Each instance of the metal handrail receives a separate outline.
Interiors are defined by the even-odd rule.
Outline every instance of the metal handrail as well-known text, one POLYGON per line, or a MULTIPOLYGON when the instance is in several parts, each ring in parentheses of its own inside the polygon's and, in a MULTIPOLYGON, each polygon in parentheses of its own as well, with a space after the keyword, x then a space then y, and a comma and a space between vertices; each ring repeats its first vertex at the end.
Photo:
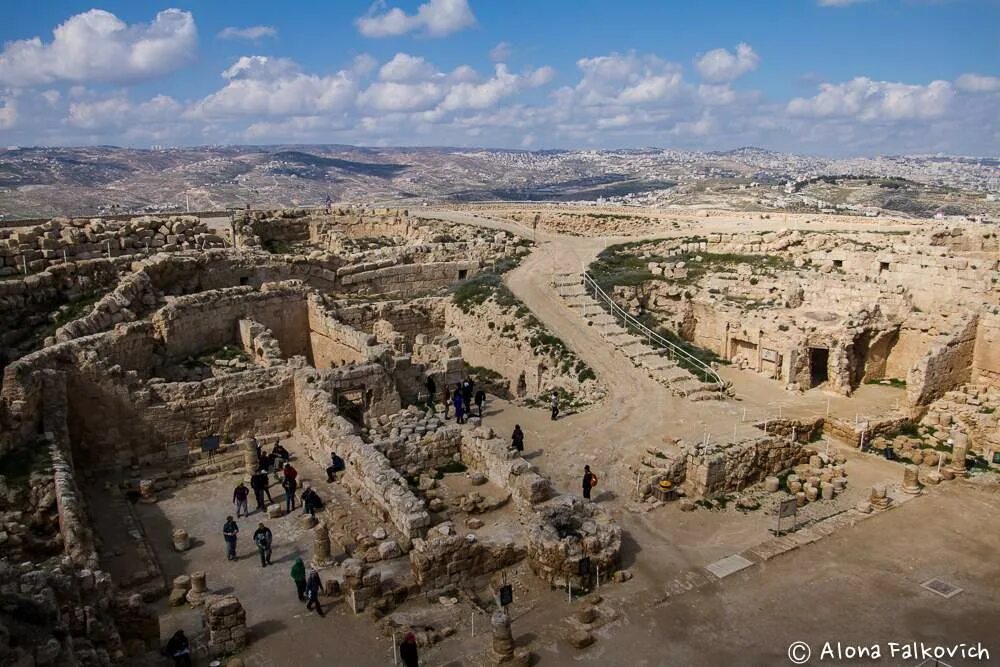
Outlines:
POLYGON ((626 327, 632 327, 645 336, 650 343, 654 343, 667 350, 669 358, 673 360, 675 355, 683 359, 698 370, 702 375, 705 382, 715 382, 720 389, 725 387, 726 383, 716 371, 707 364, 643 324, 620 306, 604 291, 588 273, 583 272, 583 281, 586 287, 592 288, 595 299, 602 301, 609 306, 612 316, 621 318, 626 327))

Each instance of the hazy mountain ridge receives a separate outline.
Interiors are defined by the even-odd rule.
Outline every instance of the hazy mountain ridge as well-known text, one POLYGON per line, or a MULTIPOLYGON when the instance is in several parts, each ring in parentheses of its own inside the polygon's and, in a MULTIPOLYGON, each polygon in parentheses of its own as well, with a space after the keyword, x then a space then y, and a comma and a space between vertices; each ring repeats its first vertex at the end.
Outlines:
MULTIPOLYGON (((7 217, 36 217, 123 212, 217 209, 247 205, 314 205, 330 199, 341 201, 413 200, 418 202, 514 199, 593 200, 599 197, 663 206, 727 205, 726 192, 755 188, 755 196, 735 195, 733 207, 752 210, 776 206, 773 196, 756 196, 766 188, 775 191, 787 181, 800 182, 823 174, 906 178, 918 189, 928 186, 966 191, 968 200, 954 205, 953 210, 974 213, 968 204, 1000 189, 1000 161, 991 157, 907 156, 843 159, 830 159, 786 154, 755 147, 741 147, 728 151, 704 152, 657 149, 525 151, 437 147, 429 148, 378 148, 337 145, 282 145, 274 146, 215 146, 145 150, 106 146, 71 148, 17 148, 0 150, 0 213, 7 217)), ((844 197, 853 206, 883 206, 887 197, 844 197)), ((925 214, 939 209, 933 203, 910 208, 925 214)))

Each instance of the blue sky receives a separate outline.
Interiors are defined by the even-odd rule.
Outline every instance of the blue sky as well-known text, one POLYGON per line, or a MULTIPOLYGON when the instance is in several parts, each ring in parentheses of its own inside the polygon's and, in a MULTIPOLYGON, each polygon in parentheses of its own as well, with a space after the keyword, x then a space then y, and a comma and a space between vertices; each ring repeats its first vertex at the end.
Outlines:
POLYGON ((353 143, 367 145, 441 145, 525 148, 654 146, 721 150, 747 144, 814 154, 869 154, 881 152, 946 152, 996 155, 1000 150, 1000 0, 808 0, 665 2, 410 0, 281 4, 270 2, 156 4, 148 2, 25 2, 6 0, 0 23, 0 143, 21 145, 110 143, 135 146, 222 143, 353 143))

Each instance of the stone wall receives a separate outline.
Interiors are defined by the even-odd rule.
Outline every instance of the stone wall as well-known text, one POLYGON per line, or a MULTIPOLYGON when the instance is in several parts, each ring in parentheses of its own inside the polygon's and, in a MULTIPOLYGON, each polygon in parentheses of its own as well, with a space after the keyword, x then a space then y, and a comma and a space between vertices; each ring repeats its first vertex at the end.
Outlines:
POLYGON ((444 303, 444 328, 455 335, 461 344, 463 357, 469 365, 483 367, 499 373, 504 379, 512 396, 522 398, 537 397, 559 388, 574 395, 583 403, 591 403, 603 396, 603 390, 595 379, 588 378, 592 373, 581 375, 589 367, 525 309, 512 305, 500 305, 493 297, 466 310, 449 300, 444 303))
POLYGON ((264 284, 258 292, 251 287, 237 287, 209 291, 177 298, 152 316, 158 339, 163 342, 163 353, 167 361, 179 361, 203 351, 237 343, 240 319, 252 319, 270 329, 285 354, 310 357, 308 314, 306 302, 307 290, 301 283, 291 281, 283 283, 264 284))
POLYGON ((698 444, 687 450, 687 465, 685 485, 688 495, 705 497, 745 488, 762 480, 767 476, 779 473, 807 460, 801 443, 782 437, 766 436, 734 443, 704 446, 698 444))
POLYGON ((23 272, 36 273, 54 265, 70 261, 153 253, 223 246, 223 239, 209 231, 207 225, 196 217, 176 216, 166 218, 143 216, 128 221, 70 219, 55 219, 37 226, 12 230, 0 229, 0 277, 23 272))
POLYGON ((475 273, 479 268, 479 262, 461 260, 406 264, 399 264, 397 258, 390 258, 373 264, 363 264, 343 267, 336 272, 341 285, 344 289, 358 294, 389 295, 401 297, 414 296, 441 287, 449 285, 475 273))
POLYGON ((935 346, 911 368, 907 376, 907 399, 910 406, 924 406, 934 401, 948 391, 968 382, 971 378, 974 354, 977 336, 978 315, 969 315, 949 336, 941 336, 935 346))
POLYGON ((339 366, 350 363, 360 363, 369 359, 370 349, 377 342, 371 333, 366 333, 354 324, 346 324, 340 320, 340 311, 329 308, 318 295, 310 295, 308 302, 308 325, 312 355, 312 365, 317 368, 326 368, 339 366))
POLYGON ((353 495, 377 517, 392 524, 407 538, 420 537, 430 524, 430 517, 423 503, 410 490, 406 481, 389 463, 388 459, 354 432, 354 427, 340 415, 333 397, 330 393, 318 388, 319 372, 302 370, 295 374, 295 399, 297 428, 307 441, 307 452, 315 460, 326 466, 333 451, 344 458, 347 468, 341 482, 353 495))
POLYGON ((534 467, 509 447, 508 441, 498 437, 490 426, 462 431, 461 450, 462 461, 470 468, 482 472, 488 480, 502 489, 509 491, 517 507, 522 513, 539 503, 546 501, 555 494, 548 479, 538 473, 534 467))
MULTIPOLYGON (((390 428, 390 437, 375 440, 372 445, 387 458, 393 468, 410 476, 417 476, 423 473, 433 474, 436 469, 455 461, 461 451, 462 429, 457 425, 443 425, 436 417, 414 426, 392 426, 395 415, 382 417, 390 428)), ((413 416, 420 416, 420 411, 412 406, 409 411, 413 416)), ((401 425, 401 420, 396 419, 396 423, 401 425)))
POLYGON ((411 567, 415 580, 425 595, 432 598, 446 591, 475 585, 474 579, 512 565, 525 556, 525 550, 510 541, 499 543, 479 539, 473 534, 466 535, 444 534, 433 528, 425 539, 415 539, 409 555, 411 567))
POLYGON ((973 357, 972 380, 976 382, 1000 389, 1000 310, 992 312, 984 312, 980 314, 973 357))

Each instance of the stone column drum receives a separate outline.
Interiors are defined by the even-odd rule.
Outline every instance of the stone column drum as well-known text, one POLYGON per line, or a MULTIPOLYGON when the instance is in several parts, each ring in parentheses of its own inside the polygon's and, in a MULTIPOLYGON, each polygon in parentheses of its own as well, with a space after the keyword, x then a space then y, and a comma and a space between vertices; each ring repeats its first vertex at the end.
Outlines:
POLYGON ((329 567, 333 565, 334 561, 331 555, 331 543, 328 530, 325 523, 321 523, 313 529, 313 545, 314 551, 311 563, 312 567, 319 569, 329 567))

